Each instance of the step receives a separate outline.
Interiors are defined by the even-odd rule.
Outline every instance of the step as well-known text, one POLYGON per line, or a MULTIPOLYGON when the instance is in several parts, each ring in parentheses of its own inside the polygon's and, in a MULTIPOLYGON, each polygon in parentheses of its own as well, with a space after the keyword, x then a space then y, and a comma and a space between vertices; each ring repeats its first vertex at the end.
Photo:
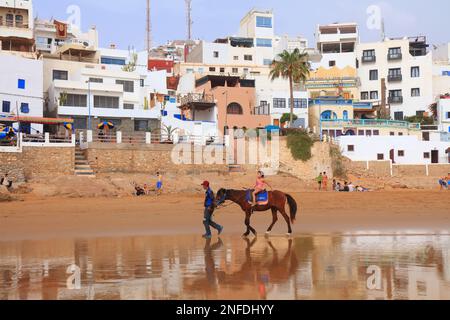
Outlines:
POLYGON ((89 166, 75 166, 75 170, 78 171, 93 171, 91 167, 89 166))
POLYGON ((75 175, 95 175, 95 174, 92 170, 88 171, 83 171, 75 170, 75 175))
POLYGON ((89 162, 86 160, 75 160, 75 165, 89 165, 89 162))

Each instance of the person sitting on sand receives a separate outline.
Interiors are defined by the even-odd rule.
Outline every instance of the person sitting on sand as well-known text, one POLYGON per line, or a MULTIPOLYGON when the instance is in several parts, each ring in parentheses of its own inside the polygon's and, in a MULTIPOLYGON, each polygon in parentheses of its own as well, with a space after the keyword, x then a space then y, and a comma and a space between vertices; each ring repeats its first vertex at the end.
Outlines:
POLYGON ((355 187, 353 183, 351 182, 348 184, 349 192, 354 192, 355 191, 355 187))
POLYGON ((335 191, 337 192, 341 192, 342 190, 342 186, 340 182, 337 182, 336 184, 335 191))
POLYGON ((258 174, 256 183, 254 188, 253 197, 253 206, 255 206, 257 201, 256 200, 257 195, 261 192, 264 191, 266 186, 270 187, 272 190, 272 188, 265 180, 265 176, 263 172, 262 171, 258 171, 258 174))
POLYGON ((448 190, 448 182, 446 178, 443 178, 439 180, 440 190, 448 190))

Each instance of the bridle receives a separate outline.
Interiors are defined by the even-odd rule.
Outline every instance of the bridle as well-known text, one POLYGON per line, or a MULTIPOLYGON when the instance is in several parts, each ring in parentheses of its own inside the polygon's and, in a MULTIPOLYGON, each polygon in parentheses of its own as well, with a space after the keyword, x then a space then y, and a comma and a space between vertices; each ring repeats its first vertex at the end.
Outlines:
POLYGON ((224 194, 223 195, 220 199, 216 204, 217 207, 221 206, 227 199, 228 195, 228 190, 225 190, 224 194))

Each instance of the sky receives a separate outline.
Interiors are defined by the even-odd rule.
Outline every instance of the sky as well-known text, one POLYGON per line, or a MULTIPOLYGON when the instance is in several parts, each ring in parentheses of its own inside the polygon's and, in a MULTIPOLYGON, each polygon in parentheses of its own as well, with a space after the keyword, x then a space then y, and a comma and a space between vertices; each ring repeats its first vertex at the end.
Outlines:
MULTIPOLYGON (((380 23, 381 17, 384 21, 386 36, 395 37, 426 35, 430 44, 450 43, 450 22, 447 9, 449 4, 448 0, 430 0, 426 1, 404 0, 375 1, 371 0, 316 0, 312 1, 296 0, 192 0, 193 38, 211 41, 219 37, 237 35, 241 18, 252 8, 273 10, 275 15, 274 27, 276 35, 304 36, 310 40, 310 47, 314 47, 314 33, 317 25, 339 22, 357 22, 360 27, 361 42, 378 41, 381 37, 380 23)), ((34 15, 40 18, 68 20, 71 15, 67 9, 74 5, 79 7, 81 24, 83 31, 95 25, 99 32, 100 44, 105 47, 115 43, 121 49, 132 47, 138 50, 145 49, 146 19, 146 0, 34 0, 34 15)), ((185 39, 187 33, 185 5, 184 0, 152 0, 152 18, 153 40, 156 45, 163 44, 170 40, 185 39)))

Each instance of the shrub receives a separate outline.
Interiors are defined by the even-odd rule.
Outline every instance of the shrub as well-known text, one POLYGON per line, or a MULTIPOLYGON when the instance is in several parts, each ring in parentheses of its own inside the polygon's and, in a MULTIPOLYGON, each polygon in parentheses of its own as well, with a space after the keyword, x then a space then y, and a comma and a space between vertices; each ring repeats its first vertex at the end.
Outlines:
POLYGON ((306 131, 302 130, 303 131, 289 131, 287 134, 287 145, 290 150, 292 155, 295 160, 300 160, 306 162, 312 158, 312 152, 311 150, 314 143, 313 139, 308 135, 306 131))
MULTIPOLYGON (((284 113, 281 118, 279 122, 283 124, 290 121, 290 115, 292 114, 288 113, 284 113)), ((293 117, 293 121, 295 122, 298 118, 298 116, 294 114, 293 117)))
POLYGON ((346 172, 346 168, 344 162, 344 158, 338 146, 332 145, 330 147, 330 156, 332 161, 332 165, 333 175, 334 177, 345 178, 346 178, 347 173, 346 172))

